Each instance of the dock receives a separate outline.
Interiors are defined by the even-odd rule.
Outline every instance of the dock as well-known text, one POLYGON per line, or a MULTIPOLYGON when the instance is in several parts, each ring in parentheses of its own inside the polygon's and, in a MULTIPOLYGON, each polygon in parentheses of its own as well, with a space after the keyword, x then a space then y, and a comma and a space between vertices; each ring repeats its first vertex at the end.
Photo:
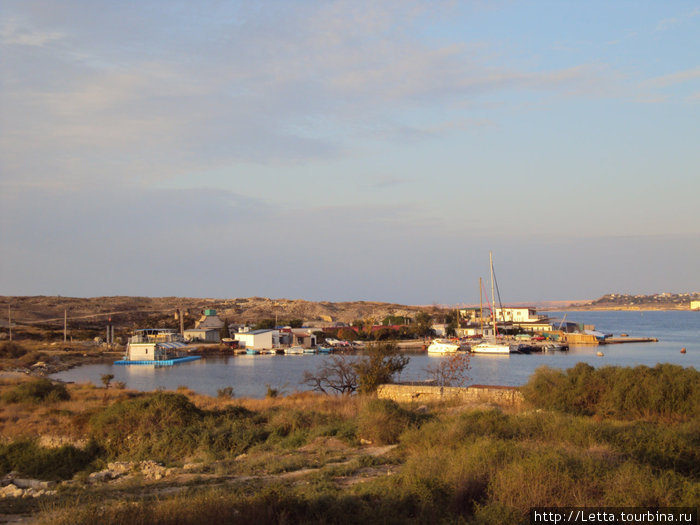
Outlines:
POLYGON ((634 343, 658 342, 658 338, 634 337, 609 337, 600 342, 600 344, 611 344, 634 343))
POLYGON ((196 360, 201 359, 201 356, 187 356, 185 357, 175 358, 163 360, 119 360, 114 362, 115 365, 145 365, 168 366, 196 360))

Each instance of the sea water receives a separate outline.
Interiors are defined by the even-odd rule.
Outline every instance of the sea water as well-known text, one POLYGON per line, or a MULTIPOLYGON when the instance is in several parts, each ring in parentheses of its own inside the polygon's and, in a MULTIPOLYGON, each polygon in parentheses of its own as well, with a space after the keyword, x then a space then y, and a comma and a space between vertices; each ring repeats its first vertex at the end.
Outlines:
MULTIPOLYGON (((631 343, 597 346, 572 346, 569 351, 502 355, 470 355, 469 384, 518 386, 526 383, 533 372, 540 366, 567 369, 579 362, 584 362, 596 367, 608 365, 633 367, 639 365, 653 366, 659 363, 672 363, 700 369, 700 312, 686 311, 572 311, 568 312, 547 312, 550 316, 595 326, 597 330, 617 336, 624 332, 631 337, 657 338, 659 342, 631 343), (680 354, 681 348, 686 348, 686 354, 680 354)), ((283 393, 309 389, 302 382, 305 371, 315 372, 330 356, 319 354, 286 355, 262 355, 211 357, 189 363, 165 367, 143 366, 121 366, 110 363, 86 365, 52 375, 53 378, 80 383, 91 382, 101 386, 101 375, 114 374, 114 381, 123 381, 129 389, 149 391, 161 388, 170 390, 185 386, 197 392, 216 396, 219 389, 229 386, 233 387, 235 396, 261 398, 265 396, 268 386, 283 393)), ((403 381, 422 380, 430 377, 427 369, 447 357, 422 353, 408 353, 410 362, 399 378, 403 381)))

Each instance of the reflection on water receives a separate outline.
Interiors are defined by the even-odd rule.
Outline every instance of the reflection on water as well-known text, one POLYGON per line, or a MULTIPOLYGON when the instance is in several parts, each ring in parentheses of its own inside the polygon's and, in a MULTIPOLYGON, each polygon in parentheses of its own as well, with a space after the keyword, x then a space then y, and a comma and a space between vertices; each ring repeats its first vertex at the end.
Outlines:
MULTIPOLYGON (((471 356, 470 384, 523 385, 538 366, 545 366, 564 369, 572 367, 578 362, 585 362, 597 367, 607 365, 630 366, 644 365, 652 366, 662 361, 700 368, 700 312, 573 312, 567 317, 586 324, 594 324, 603 331, 616 333, 627 332, 632 337, 657 337, 658 343, 632 343, 600 347, 590 346, 573 347, 567 352, 550 352, 529 354, 493 355, 482 354, 471 356), (600 358, 595 354, 601 349, 606 356, 600 358), (687 354, 679 354, 682 347, 687 347, 687 354)), ((328 357, 324 355, 263 355, 212 357, 188 363, 166 367, 140 366, 136 365, 122 366, 109 363, 84 366, 53 375, 53 377, 72 382, 90 382, 101 386, 101 374, 114 374, 114 381, 124 381, 128 388, 147 391, 158 388, 175 389, 179 386, 186 386, 198 392, 215 396, 221 387, 232 386, 237 397, 264 397, 268 385, 287 393, 307 388, 300 383, 305 371, 316 371, 328 357)), ((409 353, 410 361, 400 378, 405 381, 423 380, 428 377, 426 369, 446 356, 422 353, 409 353)))

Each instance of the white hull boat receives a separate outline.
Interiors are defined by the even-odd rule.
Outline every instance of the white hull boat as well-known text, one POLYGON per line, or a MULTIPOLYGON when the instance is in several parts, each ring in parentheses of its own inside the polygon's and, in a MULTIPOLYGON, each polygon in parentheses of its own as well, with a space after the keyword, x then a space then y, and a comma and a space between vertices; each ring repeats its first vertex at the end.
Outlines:
POLYGON ((452 353, 460 351, 467 351, 469 347, 459 341, 455 341, 439 339, 434 339, 428 347, 427 350, 428 353, 443 354, 448 353, 452 353))
POLYGON ((518 345, 511 344, 499 342, 482 342, 481 344, 475 345, 470 349, 472 353, 504 354, 509 354, 513 352, 517 351, 518 345))

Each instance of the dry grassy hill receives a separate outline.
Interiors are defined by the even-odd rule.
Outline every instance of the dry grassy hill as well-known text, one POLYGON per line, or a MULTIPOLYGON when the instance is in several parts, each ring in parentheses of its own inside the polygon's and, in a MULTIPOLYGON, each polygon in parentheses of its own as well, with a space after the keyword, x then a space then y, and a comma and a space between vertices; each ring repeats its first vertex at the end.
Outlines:
POLYGON ((301 319, 310 323, 351 322, 358 319, 381 321, 387 315, 399 315, 412 317, 419 311, 432 308, 385 303, 360 301, 354 302, 314 302, 302 300, 274 299, 257 297, 228 299, 189 298, 175 297, 135 297, 121 296, 82 298, 54 296, 1 296, 0 301, 0 311, 4 312, 0 326, 7 329, 8 307, 10 307, 13 324, 24 327, 62 327, 65 314, 72 328, 93 329, 104 326, 109 317, 116 326, 129 327, 148 321, 163 323, 166 319, 173 320, 175 312, 180 308, 191 321, 197 318, 204 309, 215 309, 220 317, 231 322, 253 322, 267 318, 276 318, 280 320, 301 319))

